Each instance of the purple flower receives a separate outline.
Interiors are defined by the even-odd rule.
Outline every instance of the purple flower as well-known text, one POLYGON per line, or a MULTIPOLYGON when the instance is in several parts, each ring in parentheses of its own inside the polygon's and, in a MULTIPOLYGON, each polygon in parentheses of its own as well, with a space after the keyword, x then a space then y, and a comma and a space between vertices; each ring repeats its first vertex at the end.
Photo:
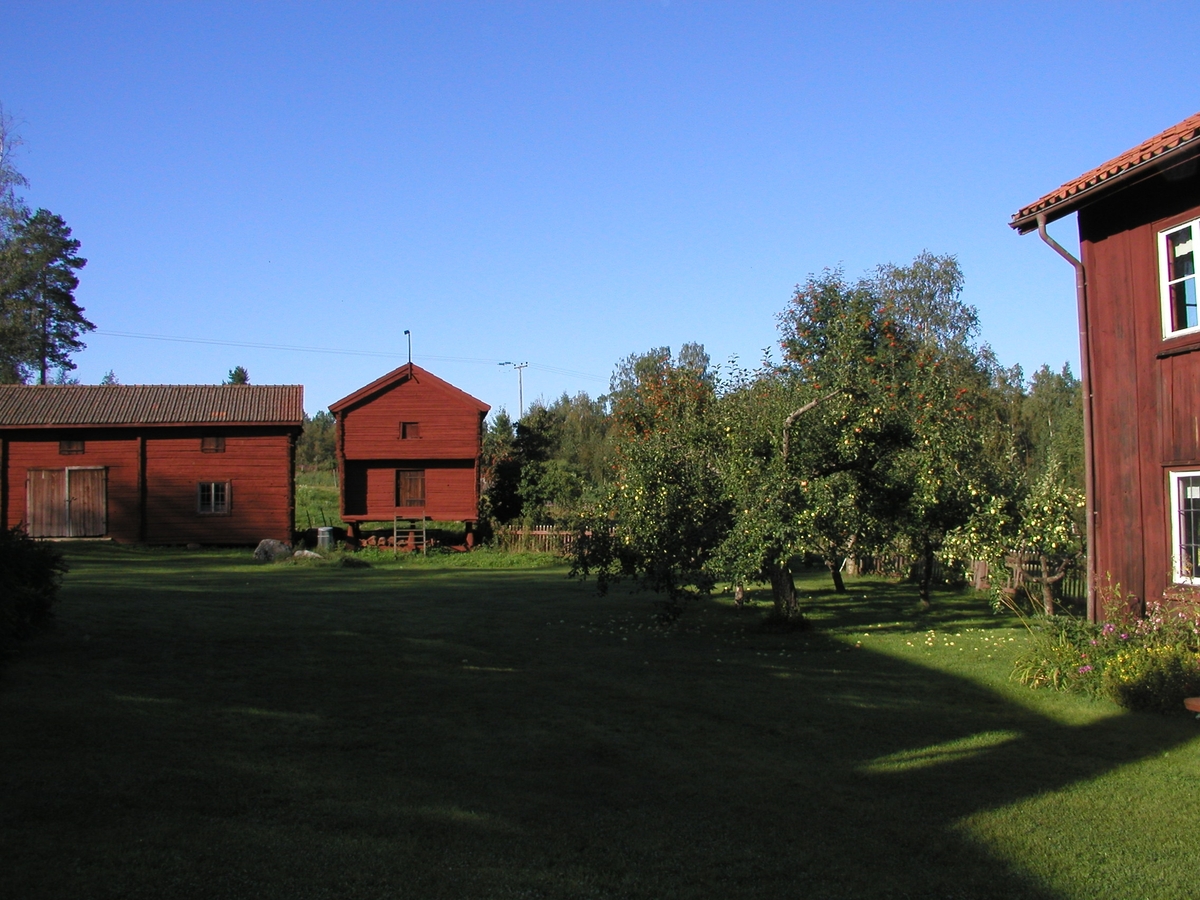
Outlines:
POLYGON ((1123 633, 1119 636, 1121 640, 1127 640, 1129 639, 1129 635, 1127 633, 1123 633))
POLYGON ((1102 634, 1106 636, 1112 634, 1116 630, 1115 626, 1111 623, 1105 623, 1102 628, 1102 634))
POLYGON ((1078 670, 1079 674, 1085 674, 1092 671, 1093 667, 1090 665, 1083 665, 1085 666, 1080 666, 1078 670))
POLYGON ((1090 641, 1091 646, 1095 646, 1099 643, 1094 639, 1090 641))

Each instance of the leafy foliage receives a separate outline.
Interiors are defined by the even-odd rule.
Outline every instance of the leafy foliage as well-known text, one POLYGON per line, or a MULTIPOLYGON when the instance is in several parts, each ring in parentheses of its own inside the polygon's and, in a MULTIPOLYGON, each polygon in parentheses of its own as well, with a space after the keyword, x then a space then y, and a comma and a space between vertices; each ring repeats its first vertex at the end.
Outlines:
POLYGON ((248 371, 245 367, 238 365, 229 371, 226 378, 225 384, 232 385, 245 385, 250 383, 248 371))
POLYGON ((609 477, 606 438, 610 422, 605 399, 593 399, 583 392, 572 397, 565 394, 550 405, 535 401, 522 420, 514 424, 503 409, 494 418, 484 438, 483 457, 485 516, 503 524, 518 521, 531 525, 565 523, 582 504, 594 501, 609 477))
POLYGON ((335 422, 333 415, 325 409, 310 418, 305 414, 302 434, 297 442, 296 461, 300 467, 310 469, 333 469, 336 465, 335 422))
POLYGON ((619 388, 614 399, 612 427, 618 438, 614 445, 614 479, 607 497, 579 515, 573 575, 595 575, 602 591, 613 580, 626 578, 666 596, 664 612, 669 616, 677 615, 689 594, 708 592, 715 582, 708 563, 728 530, 728 513, 718 466, 721 444, 714 413, 715 393, 706 355, 698 345, 687 345, 687 352, 673 359, 668 348, 658 348, 629 363, 630 381, 619 388))
POLYGON ((35 628, 47 622, 52 616, 51 610, 67 567, 57 546, 51 543, 33 540, 19 527, 0 531, 0 651, 11 649, 15 642, 25 637, 35 628))
MULTIPOLYGON (((1039 617, 1030 623, 1033 640, 1030 650, 1018 659, 1014 674, 1028 686, 1077 691, 1105 697, 1127 708, 1168 712, 1181 711, 1184 697, 1200 695, 1200 615, 1193 609, 1152 603, 1144 618, 1092 624, 1072 616, 1039 617)), ((1109 605, 1119 609, 1120 602, 1109 605)))

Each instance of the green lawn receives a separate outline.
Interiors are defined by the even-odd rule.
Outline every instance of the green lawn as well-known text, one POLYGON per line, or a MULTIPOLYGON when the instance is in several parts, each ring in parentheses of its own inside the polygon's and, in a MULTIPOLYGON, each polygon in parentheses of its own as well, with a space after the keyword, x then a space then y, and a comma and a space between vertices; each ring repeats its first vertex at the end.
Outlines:
POLYGON ((314 471, 297 471, 295 493, 295 526, 298 531, 327 526, 345 527, 340 517, 339 492, 336 470, 316 470, 314 471))
POLYGON ((248 552, 150 550, 94 545, 74 548, 55 630, 31 641, 0 675, 0 895, 15 898, 427 898, 588 897, 621 898, 1177 898, 1199 895, 1200 724, 1189 718, 1126 714, 1103 702, 1024 689, 1007 678, 1024 633, 971 597, 937 597, 934 612, 920 616, 908 591, 877 581, 851 581, 852 600, 834 599, 822 579, 801 583, 819 628, 787 636, 757 632, 759 612, 736 612, 725 597, 694 607, 670 630, 654 626, 647 595, 595 596, 591 585, 567 581, 564 569, 468 569, 382 560, 372 568, 251 563, 248 552))

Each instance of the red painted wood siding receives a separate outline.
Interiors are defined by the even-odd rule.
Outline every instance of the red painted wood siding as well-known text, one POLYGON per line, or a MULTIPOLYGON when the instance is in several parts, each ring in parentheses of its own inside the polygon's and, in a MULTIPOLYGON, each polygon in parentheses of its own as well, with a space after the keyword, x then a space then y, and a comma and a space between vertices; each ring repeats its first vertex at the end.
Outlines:
MULTIPOLYGON (((204 453, 200 451, 202 430, 192 429, 156 429, 146 432, 147 540, 153 543, 182 543, 186 542, 248 544, 267 538, 290 541, 292 533, 293 486, 290 433, 279 429, 261 428, 239 434, 227 431, 224 453, 204 453), (200 516, 197 512, 197 484, 202 481, 228 481, 232 483, 232 513, 227 516, 200 516)), ((45 433, 18 432, 6 434, 8 466, 6 471, 7 523, 16 524, 26 521, 26 475, 29 468, 107 467, 108 535, 119 541, 139 540, 138 437, 134 429, 115 438, 109 430, 102 439, 87 431, 55 433, 50 441, 45 433), (84 454, 59 455, 59 438, 64 435, 84 438, 84 454)))
POLYGON ((348 462, 345 483, 345 519, 350 520, 388 521, 395 515, 420 518, 421 511, 413 508, 396 506, 396 470, 403 468, 422 468, 425 472, 425 516, 440 521, 473 521, 478 517, 477 476, 475 467, 470 461, 448 464, 443 461, 429 460, 410 462, 384 461, 348 462))
POLYGON ((113 538, 123 541, 136 541, 138 537, 138 447, 135 435, 124 439, 85 440, 85 452, 81 454, 59 455, 59 438, 40 440, 9 436, 7 479, 7 500, 6 521, 11 525, 27 523, 27 475, 30 468, 60 469, 70 467, 107 467, 108 532, 113 538))
POLYGON ((152 541, 159 534, 170 534, 170 541, 193 541, 201 543, 254 543, 265 538, 290 541, 292 532, 289 472, 289 438, 284 434, 250 437, 226 435, 225 452, 205 453, 200 451, 200 436, 147 441, 148 520, 152 541), (197 511, 197 487, 200 482, 231 482, 231 511, 229 515, 200 515, 197 511))
POLYGON ((1110 578, 1125 591, 1147 601, 1160 598, 1172 579, 1169 471, 1200 466, 1200 338, 1163 340, 1158 261, 1158 233, 1178 223, 1200 217, 1200 178, 1189 184, 1164 184, 1162 179, 1116 195, 1112 200, 1083 209, 1079 216, 1082 256, 1087 272, 1093 402, 1093 447, 1095 466, 1096 545, 1094 549, 1099 588, 1110 578), (1196 344, 1197 351, 1164 356, 1164 352, 1188 343, 1196 344))
POLYGON ((346 459, 476 459, 480 449, 481 415, 477 409, 438 387, 410 379, 385 389, 368 401, 342 412, 346 459), (421 438, 407 440, 400 439, 402 422, 419 422, 421 438))
POLYGON ((423 515, 441 521, 475 521, 478 516, 478 467, 484 415, 479 406, 457 393, 418 373, 379 390, 363 401, 338 410, 339 445, 343 490, 343 518, 347 521, 388 521, 395 515, 420 516, 413 507, 396 507, 395 482, 397 468, 418 468, 426 470, 426 501, 423 515), (421 437, 404 439, 402 423, 416 423, 421 437))

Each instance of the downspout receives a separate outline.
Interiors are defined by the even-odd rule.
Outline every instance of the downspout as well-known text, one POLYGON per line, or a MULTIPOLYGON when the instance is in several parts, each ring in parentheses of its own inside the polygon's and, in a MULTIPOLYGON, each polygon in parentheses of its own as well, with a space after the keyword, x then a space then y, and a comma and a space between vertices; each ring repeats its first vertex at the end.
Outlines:
POLYGON ((1090 372, 1090 344, 1086 297, 1086 274, 1084 264, 1047 233, 1045 213, 1039 213, 1037 217, 1037 230, 1041 239, 1074 267, 1076 274, 1077 313, 1079 325, 1080 355, 1080 375, 1083 405, 1085 487, 1086 569, 1086 605, 1088 621, 1096 622, 1104 611, 1097 609, 1095 590, 1095 492, 1093 450, 1092 409, 1092 396, 1090 372))

